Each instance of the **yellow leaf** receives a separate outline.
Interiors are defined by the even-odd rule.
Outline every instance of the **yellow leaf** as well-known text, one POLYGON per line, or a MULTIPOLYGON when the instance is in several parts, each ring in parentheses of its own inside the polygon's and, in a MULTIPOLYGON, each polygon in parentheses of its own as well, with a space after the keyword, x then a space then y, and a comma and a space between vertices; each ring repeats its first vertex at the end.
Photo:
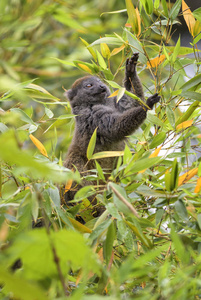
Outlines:
POLYGON ((92 74, 92 73, 91 69, 87 66, 83 64, 79 63, 78 62, 78 66, 83 70, 91 74, 92 74))
POLYGON ((157 157, 162 147, 161 145, 160 147, 156 148, 154 152, 149 156, 149 158, 156 157, 157 157))
POLYGON ((65 186, 65 188, 64 193, 68 192, 71 188, 73 181, 74 180, 69 179, 71 180, 68 180, 65 186))
POLYGON ((109 157, 115 157, 122 156, 124 155, 124 151, 103 151, 105 152, 100 152, 93 154, 92 158, 90 159, 99 159, 109 157))
POLYGON ((194 33, 194 37, 198 35, 201 31, 201 23, 197 20, 196 20, 193 32, 194 33))
POLYGON ((92 230, 87 227, 74 219, 68 216, 69 221, 71 222, 75 229, 76 229, 80 232, 85 233, 92 233, 92 230))
POLYGON ((201 177, 199 177, 197 181, 196 187, 195 188, 194 193, 199 193, 201 190, 201 177))
POLYGON ((119 90, 117 90, 113 92, 108 98, 110 98, 118 95, 119 90))
POLYGON ((177 124, 176 130, 183 129, 184 129, 191 126, 193 123, 193 118, 192 120, 188 120, 183 122, 178 125, 177 124))
POLYGON ((186 4, 184 0, 182 0, 182 11, 184 19, 187 25, 189 31, 192 36, 194 37, 194 30, 195 24, 196 22, 194 17, 190 9, 187 4, 186 4))
POLYGON ((197 174, 198 170, 198 168, 195 168, 191 170, 180 176, 178 182, 178 186, 179 186, 185 183, 190 180, 193 176, 197 174))
POLYGON ((109 58, 110 56, 110 50, 107 44, 105 43, 101 43, 100 47, 101 45, 101 52, 103 57, 105 58, 109 58))
POLYGON ((114 48, 111 53, 111 56, 113 56, 117 54, 122 51, 125 47, 125 44, 122 45, 122 46, 118 48, 114 48))
POLYGON ((139 25, 137 13, 136 9, 135 9, 131 0, 126 0, 126 4, 127 12, 129 19, 131 25, 133 30, 136 35, 139 35, 140 30, 139 25))
POLYGON ((41 154, 47 157, 48 157, 47 152, 45 148, 41 142, 31 134, 29 136, 32 141, 36 147, 37 147, 41 154))
POLYGON ((141 32, 141 20, 138 8, 136 6, 136 10, 135 8, 136 12, 136 14, 138 25, 138 31, 137 36, 139 36, 141 32))
POLYGON ((150 68, 152 67, 153 68, 159 67, 157 66, 159 65, 165 60, 166 56, 164 54, 160 56, 155 57, 157 58, 151 59, 151 60, 147 62, 147 67, 150 68))

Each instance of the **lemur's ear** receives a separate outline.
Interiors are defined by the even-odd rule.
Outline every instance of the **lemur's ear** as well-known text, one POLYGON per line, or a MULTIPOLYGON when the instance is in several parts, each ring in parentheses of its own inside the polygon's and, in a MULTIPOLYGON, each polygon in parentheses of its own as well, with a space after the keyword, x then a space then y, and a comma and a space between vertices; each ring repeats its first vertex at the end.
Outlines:
POLYGON ((64 94, 64 96, 65 96, 71 101, 75 95, 75 90, 71 89, 67 90, 64 94))

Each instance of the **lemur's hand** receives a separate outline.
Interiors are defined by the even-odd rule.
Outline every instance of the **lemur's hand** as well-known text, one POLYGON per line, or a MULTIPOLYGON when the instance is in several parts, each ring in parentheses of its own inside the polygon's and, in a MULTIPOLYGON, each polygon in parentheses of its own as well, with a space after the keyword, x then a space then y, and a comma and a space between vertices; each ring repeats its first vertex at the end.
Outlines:
POLYGON ((126 60, 126 76, 130 77, 131 79, 136 71, 136 65, 139 57, 139 53, 137 52, 135 53, 134 53, 131 57, 126 60))
POLYGON ((152 109, 154 105, 155 104, 159 102, 161 98, 158 94, 159 93, 155 93, 155 94, 151 96, 147 99, 146 104, 152 109))

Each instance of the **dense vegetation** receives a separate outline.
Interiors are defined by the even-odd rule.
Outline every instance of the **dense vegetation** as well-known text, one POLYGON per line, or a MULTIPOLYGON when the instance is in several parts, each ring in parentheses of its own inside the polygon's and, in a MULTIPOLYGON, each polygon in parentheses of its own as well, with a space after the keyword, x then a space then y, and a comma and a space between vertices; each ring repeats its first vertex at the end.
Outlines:
POLYGON ((201 9, 191 12, 184 0, 177 0, 174 4, 164 0, 145 0, 135 1, 101 0, 86 1, 60 0, 0 0, 0 7, 0 55, 0 133, 0 293, 1 299, 17 299, 32 300, 47 299, 101 299, 106 296, 110 299, 201 299, 201 172, 200 153, 201 135, 199 131, 201 92, 200 52, 197 45, 201 38, 201 9), (117 166, 107 181, 99 163, 90 178, 95 185, 83 188, 75 195, 74 207, 68 207, 59 192, 61 186, 70 188, 73 180, 78 182, 82 179, 79 173, 63 168, 63 161, 73 134, 74 118, 63 94, 75 79, 88 73, 97 75, 106 80, 119 99, 125 91, 122 85, 125 62, 132 52, 140 52, 138 70, 147 97, 158 91, 162 99, 153 112, 149 111, 146 122, 130 138, 124 152, 102 153, 94 154, 95 133, 90 141, 87 153, 89 160, 113 155, 117 157, 117 166), (178 24, 178 17, 184 21, 191 36, 191 43, 186 47, 181 46, 179 37, 173 42, 178 24), (98 219, 93 216, 87 196, 93 193, 106 209, 98 219), (191 67, 191 76, 187 71, 187 66, 191 67), (78 222, 80 216, 86 224, 78 222))

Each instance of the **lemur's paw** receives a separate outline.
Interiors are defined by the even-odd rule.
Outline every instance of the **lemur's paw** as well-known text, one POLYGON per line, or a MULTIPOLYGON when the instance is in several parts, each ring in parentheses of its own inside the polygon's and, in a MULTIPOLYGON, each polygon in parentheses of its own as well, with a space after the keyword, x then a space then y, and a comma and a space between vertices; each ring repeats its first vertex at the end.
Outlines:
POLYGON ((137 62, 139 57, 139 53, 137 52, 135 53, 131 56, 131 57, 126 60, 126 72, 130 73, 134 73, 137 62))
POLYGON ((161 98, 158 94, 158 93, 153 94, 155 95, 150 96, 147 100, 147 102, 146 102, 148 106, 152 109, 154 105, 155 104, 159 102, 161 98))

